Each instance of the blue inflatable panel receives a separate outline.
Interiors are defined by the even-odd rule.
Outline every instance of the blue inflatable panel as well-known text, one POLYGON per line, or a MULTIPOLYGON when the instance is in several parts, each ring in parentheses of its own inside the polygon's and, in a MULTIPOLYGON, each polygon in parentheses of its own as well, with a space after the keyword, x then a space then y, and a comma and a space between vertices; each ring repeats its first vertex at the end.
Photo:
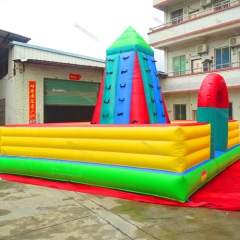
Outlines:
POLYGON ((155 103, 157 114, 158 119, 158 123, 167 123, 164 109, 164 105, 162 96, 160 88, 160 84, 158 80, 157 73, 157 71, 154 57, 149 55, 147 55, 148 62, 148 66, 150 71, 151 83, 153 85, 154 99, 151 100, 155 102, 155 103))
POLYGON ((121 53, 120 56, 119 69, 118 76, 118 80, 116 88, 116 99, 115 104, 114 123, 117 124, 129 124, 130 118, 131 97, 132 91, 132 85, 134 62, 135 57, 136 53, 135 51, 131 51, 133 52, 129 52, 121 53))

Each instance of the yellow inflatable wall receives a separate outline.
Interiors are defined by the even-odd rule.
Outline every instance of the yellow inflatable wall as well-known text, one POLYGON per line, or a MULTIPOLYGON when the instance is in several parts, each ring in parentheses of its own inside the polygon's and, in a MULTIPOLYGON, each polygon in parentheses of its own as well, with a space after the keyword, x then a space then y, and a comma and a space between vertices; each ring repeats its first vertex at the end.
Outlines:
POLYGON ((106 164, 111 164, 123 166, 132 166, 142 168, 147 168, 177 172, 182 172, 203 161, 209 158, 209 148, 210 140, 209 136, 210 124, 201 124, 197 125, 193 124, 192 126, 180 126, 172 125, 157 127, 144 126, 138 127, 88 127, 84 126, 74 127, 5 127, 1 129, 1 155, 57 159, 106 164))

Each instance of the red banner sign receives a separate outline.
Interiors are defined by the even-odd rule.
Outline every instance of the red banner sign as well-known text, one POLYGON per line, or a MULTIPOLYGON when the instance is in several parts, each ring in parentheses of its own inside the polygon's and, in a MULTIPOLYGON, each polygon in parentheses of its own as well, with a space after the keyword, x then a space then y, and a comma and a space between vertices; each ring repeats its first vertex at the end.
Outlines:
POLYGON ((74 74, 70 73, 69 75, 69 79, 72 80, 80 80, 81 76, 80 74, 74 74))
POLYGON ((36 122, 36 81, 29 81, 29 124, 35 124, 36 122))

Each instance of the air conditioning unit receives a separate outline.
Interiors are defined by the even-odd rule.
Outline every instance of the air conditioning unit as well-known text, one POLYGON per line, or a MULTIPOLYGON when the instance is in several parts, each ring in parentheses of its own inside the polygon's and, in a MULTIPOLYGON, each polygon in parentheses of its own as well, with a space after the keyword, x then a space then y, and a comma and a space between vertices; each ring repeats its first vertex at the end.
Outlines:
POLYGON ((200 5, 204 7, 208 6, 212 4, 212 0, 200 0, 200 5))
POLYGON ((207 44, 200 44, 202 45, 197 45, 196 48, 196 52, 199 54, 208 52, 208 48, 207 44))
POLYGON ((229 46, 232 47, 239 46, 240 44, 240 36, 236 37, 229 38, 229 46))

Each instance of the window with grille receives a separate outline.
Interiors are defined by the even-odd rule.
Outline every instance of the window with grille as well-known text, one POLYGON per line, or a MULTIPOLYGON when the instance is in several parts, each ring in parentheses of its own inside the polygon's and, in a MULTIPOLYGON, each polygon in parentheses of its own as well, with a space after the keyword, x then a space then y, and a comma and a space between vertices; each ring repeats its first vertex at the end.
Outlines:
POLYGON ((226 8, 230 6, 230 0, 215 0, 215 2, 213 6, 214 10, 215 11, 216 11, 226 8))
POLYGON ((177 120, 186 120, 186 105, 184 104, 175 104, 174 107, 174 119, 177 120))
POLYGON ((181 9, 176 11, 175 11, 171 13, 171 22, 172 24, 176 24, 182 22, 183 20, 183 9, 181 9))

